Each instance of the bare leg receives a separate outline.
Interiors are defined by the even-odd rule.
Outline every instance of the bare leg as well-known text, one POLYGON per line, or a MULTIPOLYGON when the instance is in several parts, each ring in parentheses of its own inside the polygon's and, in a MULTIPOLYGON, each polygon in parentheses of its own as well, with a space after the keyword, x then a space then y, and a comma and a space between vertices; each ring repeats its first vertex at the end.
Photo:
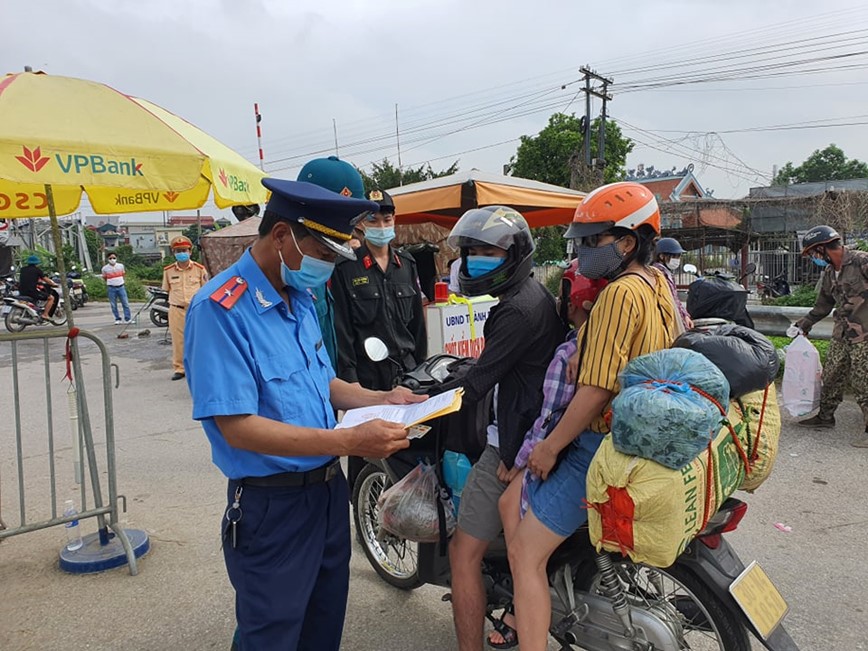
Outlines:
POLYGON ((459 651, 483 651, 483 634, 485 615, 485 594, 482 578, 481 563, 490 542, 474 538, 458 527, 450 544, 449 552, 452 582, 452 601, 454 621, 459 651))
POLYGON ((517 629, 522 651, 545 651, 548 641, 548 633, 551 617, 551 603, 546 570, 547 561, 553 552, 565 539, 550 530, 538 520, 530 509, 513 534, 508 551, 511 570, 515 586, 514 600, 516 607, 517 629))
POLYGON ((503 525, 505 538, 507 545, 509 545, 513 534, 518 526, 520 521, 520 501, 524 472, 521 472, 515 477, 501 496, 498 502, 498 507, 503 525))
POLYGON ((42 317, 47 320, 48 319, 55 302, 55 298, 53 294, 49 294, 48 298, 46 300, 45 306, 42 317))

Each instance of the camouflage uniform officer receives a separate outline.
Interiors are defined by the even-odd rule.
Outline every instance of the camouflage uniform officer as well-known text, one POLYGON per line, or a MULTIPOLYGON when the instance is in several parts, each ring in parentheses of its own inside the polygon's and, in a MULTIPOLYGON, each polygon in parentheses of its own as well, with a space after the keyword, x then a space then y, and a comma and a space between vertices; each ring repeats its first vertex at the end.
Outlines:
POLYGON ((183 361, 185 320, 187 307, 195 294, 208 280, 207 273, 204 266, 190 259, 192 243, 186 236, 179 236, 171 240, 170 247, 177 261, 163 268, 162 290, 169 292, 169 329, 172 340, 172 359, 174 373, 171 380, 179 380, 185 377, 183 361))
POLYGON ((863 414, 865 432, 851 444, 856 447, 868 448, 868 299, 868 253, 844 248, 841 236, 831 227, 822 225, 810 229, 804 237, 802 254, 811 257, 814 263, 824 269, 819 293, 814 308, 796 324, 805 334, 834 309, 834 329, 823 371, 823 383, 818 415, 798 423, 804 426, 819 428, 833 428, 835 424, 834 412, 842 400, 845 386, 849 380, 863 414))

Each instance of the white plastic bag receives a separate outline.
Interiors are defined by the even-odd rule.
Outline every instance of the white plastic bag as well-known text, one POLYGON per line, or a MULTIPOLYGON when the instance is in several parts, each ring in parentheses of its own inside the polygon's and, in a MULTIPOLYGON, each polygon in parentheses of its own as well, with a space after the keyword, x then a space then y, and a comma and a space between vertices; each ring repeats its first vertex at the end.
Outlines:
POLYGON ((384 492, 378 502, 379 508, 378 519, 381 528, 398 537, 417 542, 438 542, 440 538, 440 512, 445 519, 446 535, 450 536, 454 531, 456 523, 451 502, 446 493, 441 491, 434 467, 427 464, 420 463, 402 479, 384 492))
POLYGON ((799 334, 786 349, 785 367, 782 385, 782 406, 794 417, 803 416, 819 408, 822 370, 818 351, 805 336, 799 334))

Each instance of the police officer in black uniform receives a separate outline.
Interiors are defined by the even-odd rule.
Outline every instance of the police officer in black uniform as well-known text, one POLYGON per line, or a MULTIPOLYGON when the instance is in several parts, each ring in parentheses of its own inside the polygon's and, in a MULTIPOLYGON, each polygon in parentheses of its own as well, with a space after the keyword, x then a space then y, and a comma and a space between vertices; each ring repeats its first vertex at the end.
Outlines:
MULTIPOLYGON (((331 287, 335 303, 335 327, 338 345, 338 377, 348 382, 357 382, 365 388, 375 390, 391 390, 403 371, 414 368, 427 357, 427 338, 416 264, 411 255, 395 249, 390 244, 395 236, 395 207, 392 198, 384 191, 372 189, 368 198, 379 205, 379 210, 359 223, 364 233, 364 242, 356 251, 356 260, 340 260, 332 277, 331 287), (365 339, 373 336, 380 338, 388 347, 388 359, 378 362, 368 359, 364 347, 365 339)), ((351 486, 364 464, 363 460, 350 457, 348 480, 351 486)))

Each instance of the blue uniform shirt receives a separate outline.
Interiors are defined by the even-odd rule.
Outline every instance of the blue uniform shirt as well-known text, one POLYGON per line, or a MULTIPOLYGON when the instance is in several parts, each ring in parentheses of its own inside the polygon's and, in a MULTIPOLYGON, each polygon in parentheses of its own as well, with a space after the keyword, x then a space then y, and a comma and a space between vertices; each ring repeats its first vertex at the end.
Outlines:
POLYGON ((329 383, 335 376, 324 345, 312 299, 309 294, 289 288, 292 312, 267 279, 248 250, 239 261, 211 280, 194 297, 186 314, 184 364, 193 402, 193 418, 201 421, 212 447, 212 460, 229 479, 314 469, 327 463, 332 457, 285 457, 262 454, 230 447, 215 423, 214 416, 254 414, 293 425, 317 428, 334 428, 335 420, 330 401, 329 383), (232 307, 226 308, 209 297, 234 277, 241 277, 248 287, 232 307))

